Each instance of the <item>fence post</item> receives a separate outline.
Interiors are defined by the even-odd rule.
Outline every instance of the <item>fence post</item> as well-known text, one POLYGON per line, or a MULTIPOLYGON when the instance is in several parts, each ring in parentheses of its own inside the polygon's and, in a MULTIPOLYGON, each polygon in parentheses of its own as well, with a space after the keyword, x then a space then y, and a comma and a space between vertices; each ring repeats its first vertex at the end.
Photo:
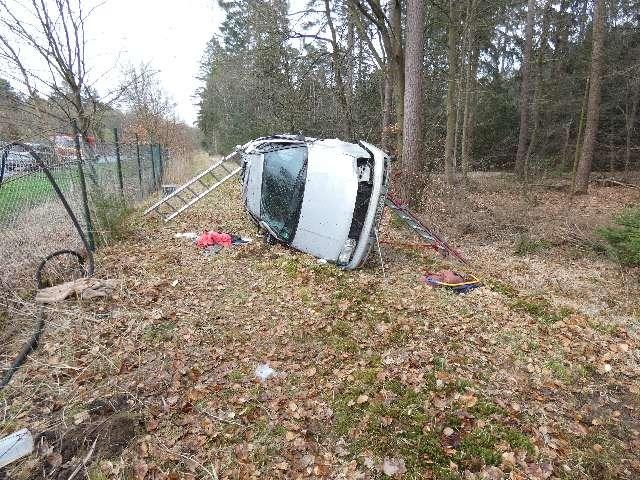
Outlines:
POLYGON ((95 245, 93 233, 93 227, 90 213, 87 190, 83 167, 83 162, 79 137, 80 133, 78 128, 77 121, 73 118, 72 124, 75 142, 75 146, 78 163, 78 174, 80 183, 81 197, 87 232, 87 240, 91 251, 95 251, 95 245))
POLYGON ((121 196, 124 198, 124 190, 122 168, 119 143, 118 132, 118 128, 113 129, 114 134, 115 146, 116 160, 116 164, 118 180, 118 184, 120 191, 121 196))
POLYGON ((160 178, 160 182, 161 184, 164 180, 164 167, 162 153, 162 148, 160 143, 158 143, 158 156, 159 160, 160 178))
POLYGON ((135 135, 136 153, 138 172, 140 191, 141 198, 144 198, 144 190, 142 180, 142 170, 140 154, 139 143, 139 138, 137 132, 135 135))
POLYGON ((155 168, 154 155, 153 143, 150 143, 151 164, 152 170, 152 174, 154 191, 157 189, 158 183, 157 181, 155 168))

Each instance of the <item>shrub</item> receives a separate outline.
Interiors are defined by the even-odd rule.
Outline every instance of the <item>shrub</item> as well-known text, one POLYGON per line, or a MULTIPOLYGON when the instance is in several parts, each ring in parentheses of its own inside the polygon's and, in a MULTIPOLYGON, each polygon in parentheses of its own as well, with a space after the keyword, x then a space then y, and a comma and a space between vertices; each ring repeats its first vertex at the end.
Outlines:
POLYGON ((97 235, 96 241, 105 245, 113 241, 122 240, 131 234, 131 226, 129 220, 133 210, 119 195, 94 195, 92 198, 93 202, 94 224, 97 235))
POLYGON ((640 266, 640 207, 633 207, 625 210, 617 216, 614 220, 615 225, 611 227, 603 227, 598 230, 599 235, 603 237, 608 243, 608 250, 610 254, 618 260, 621 264, 631 266, 640 266))

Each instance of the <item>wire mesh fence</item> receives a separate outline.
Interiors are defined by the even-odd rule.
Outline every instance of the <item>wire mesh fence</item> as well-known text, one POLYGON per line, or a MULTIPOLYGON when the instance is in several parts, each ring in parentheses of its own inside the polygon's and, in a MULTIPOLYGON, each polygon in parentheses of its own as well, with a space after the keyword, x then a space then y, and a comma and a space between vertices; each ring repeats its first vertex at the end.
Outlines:
MULTIPOLYGON (((0 275, 0 374, 5 371, 33 332, 34 318, 34 307, 31 301, 36 287, 35 273, 42 261, 55 251, 67 250, 84 254, 84 246, 72 221, 48 177, 47 172, 51 175, 86 237, 91 240, 90 245, 105 243, 109 232, 134 204, 153 194, 161 188, 165 170, 172 159, 161 145, 136 142, 93 142, 76 144, 74 136, 58 136, 49 144, 36 143, 17 145, 0 145, 0 275)), ((83 266, 74 255, 62 255, 47 262, 42 277, 47 285, 53 285, 83 276, 83 266)))
POLYGON ((0 297, 21 288, 33 288, 33 273, 39 262, 51 251, 61 249, 79 250, 82 246, 73 226, 45 172, 31 154, 35 153, 46 167, 59 187, 92 244, 103 241, 114 215, 153 194, 161 188, 166 167, 170 159, 167 150, 156 144, 133 142, 95 142, 81 144, 79 156, 72 137, 66 137, 66 143, 56 139, 54 145, 26 144, 26 148, 19 145, 6 145, 0 149, 4 161, 0 167, 0 239, 0 297), (83 182, 86 186, 86 195, 83 194, 83 182))

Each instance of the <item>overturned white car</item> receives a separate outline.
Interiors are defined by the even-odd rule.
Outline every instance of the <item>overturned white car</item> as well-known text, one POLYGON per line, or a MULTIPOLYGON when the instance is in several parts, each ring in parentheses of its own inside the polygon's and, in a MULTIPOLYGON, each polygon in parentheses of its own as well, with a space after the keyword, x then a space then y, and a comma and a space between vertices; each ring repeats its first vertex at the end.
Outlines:
POLYGON ((374 241, 385 203, 389 172, 390 159, 383 151, 365 141, 355 144, 333 139, 318 139, 289 135, 275 135, 251 141, 238 149, 242 159, 242 174, 243 192, 246 209, 270 239, 335 263, 346 269, 355 269, 365 262, 374 241))

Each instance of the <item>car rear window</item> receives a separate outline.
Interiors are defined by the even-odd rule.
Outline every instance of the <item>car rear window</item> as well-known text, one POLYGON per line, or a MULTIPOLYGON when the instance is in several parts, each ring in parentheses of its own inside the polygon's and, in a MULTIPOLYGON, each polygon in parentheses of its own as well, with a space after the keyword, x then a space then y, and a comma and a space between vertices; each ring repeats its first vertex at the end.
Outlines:
POLYGON ((299 219, 306 176, 306 167, 308 155, 308 149, 304 144, 293 147, 282 148, 266 152, 264 158, 261 197, 261 218, 283 242, 292 242, 299 219))

